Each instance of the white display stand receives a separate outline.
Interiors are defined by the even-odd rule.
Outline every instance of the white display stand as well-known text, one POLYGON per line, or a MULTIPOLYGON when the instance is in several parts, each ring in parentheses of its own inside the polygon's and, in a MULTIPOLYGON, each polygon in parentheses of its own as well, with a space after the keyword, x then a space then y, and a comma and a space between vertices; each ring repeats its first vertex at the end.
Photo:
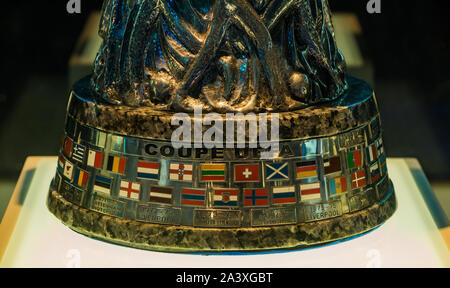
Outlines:
POLYGON ((47 210, 46 201, 50 181, 55 174, 56 158, 40 160, 30 183, 22 209, 4 254, 0 267, 130 267, 191 268, 199 267, 212 268, 252 268, 305 267, 450 267, 450 254, 407 164, 404 159, 389 159, 388 164, 389 173, 394 184, 398 201, 398 209, 394 216, 379 228, 361 237, 323 247, 300 251, 257 254, 225 254, 203 255, 159 253, 128 248, 91 239, 72 231, 61 223, 47 210))

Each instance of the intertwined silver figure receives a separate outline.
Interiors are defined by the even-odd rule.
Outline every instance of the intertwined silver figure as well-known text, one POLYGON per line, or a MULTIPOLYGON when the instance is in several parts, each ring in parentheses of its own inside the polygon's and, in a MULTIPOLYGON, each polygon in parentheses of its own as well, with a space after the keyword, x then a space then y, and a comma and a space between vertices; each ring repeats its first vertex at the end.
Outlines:
POLYGON ((164 110, 169 109, 190 111, 194 105, 202 105, 204 110, 227 111, 292 110, 339 98, 347 87, 345 79, 345 62, 336 45, 327 0, 219 0, 215 1, 193 0, 144 0, 140 1, 108 0, 104 4, 100 35, 105 40, 96 61, 95 75, 92 80, 95 91, 110 103, 138 106, 144 105, 164 110))

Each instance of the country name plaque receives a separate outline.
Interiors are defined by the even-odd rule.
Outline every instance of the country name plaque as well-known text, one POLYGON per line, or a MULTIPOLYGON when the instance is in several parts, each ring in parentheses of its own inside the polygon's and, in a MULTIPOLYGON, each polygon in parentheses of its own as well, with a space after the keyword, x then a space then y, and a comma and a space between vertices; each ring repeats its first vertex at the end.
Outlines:
POLYGON ((286 207, 284 208, 258 209, 253 209, 251 212, 252 226, 256 227, 265 226, 283 225, 288 224, 293 224, 297 222, 296 209, 295 207, 286 207))
POLYGON ((50 187, 47 203, 49 210, 68 227, 89 237, 141 249, 172 252, 199 252, 258 251, 307 248, 363 234, 385 223, 395 212, 397 205, 393 184, 389 179, 380 115, 374 91, 367 83, 346 73, 345 61, 336 44, 328 1, 319 0, 277 1, 273 0, 149 1, 104 0, 99 30, 103 40, 96 59, 93 74, 80 80, 72 87, 55 178, 50 187))
POLYGON ((125 215, 126 203, 121 201, 102 196, 103 195, 94 194, 93 196, 91 208, 94 211, 96 211, 102 214, 123 218, 125 217, 125 215))
POLYGON ((241 227, 241 211, 237 210, 195 210, 194 213, 194 221, 193 219, 194 226, 201 227, 224 227, 222 228, 229 227, 241 227))
POLYGON ((167 207, 154 207, 147 205, 138 205, 136 212, 136 220, 146 222, 154 223, 167 224, 178 225, 181 221, 181 209, 177 208, 167 207))
POLYGON ((309 205, 304 205, 304 218, 306 222, 313 221, 328 219, 338 217, 343 215, 342 203, 339 201, 333 201, 333 202, 317 204, 309 205))

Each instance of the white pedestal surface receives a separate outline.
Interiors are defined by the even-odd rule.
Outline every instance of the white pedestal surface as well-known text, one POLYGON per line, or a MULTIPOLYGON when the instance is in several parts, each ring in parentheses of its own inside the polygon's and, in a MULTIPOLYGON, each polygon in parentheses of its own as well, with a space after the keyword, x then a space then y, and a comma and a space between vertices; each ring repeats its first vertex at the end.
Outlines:
POLYGON ((398 209, 392 218, 379 228, 363 236, 350 240, 322 247, 300 251, 251 254, 225 254, 203 255, 162 253, 133 249, 103 242, 86 237, 71 230, 61 223, 47 210, 46 201, 50 182, 55 173, 56 161, 47 159, 41 161, 31 183, 19 218, 0 266, 5 267, 128 267, 193 268, 197 267, 212 268, 246 268, 311 267, 450 267, 450 255, 428 208, 405 161, 401 159, 388 159, 389 173, 395 187, 398 204, 398 209))

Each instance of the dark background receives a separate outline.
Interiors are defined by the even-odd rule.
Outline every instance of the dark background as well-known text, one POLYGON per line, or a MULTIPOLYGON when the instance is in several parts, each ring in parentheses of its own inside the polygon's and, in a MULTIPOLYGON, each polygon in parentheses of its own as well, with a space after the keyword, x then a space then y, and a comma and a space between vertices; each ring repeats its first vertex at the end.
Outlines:
MULTIPOLYGON (((450 180, 450 133, 448 127, 450 116, 450 50, 448 12, 443 1, 402 1, 382 0, 382 14, 368 14, 366 8, 367 0, 329 0, 333 10, 354 12, 359 16, 364 32, 361 44, 365 55, 375 68, 375 87, 380 105, 385 133, 385 145, 389 157, 418 157, 432 181, 450 180)), ((26 157, 30 155, 56 155, 63 126, 66 105, 68 97, 68 60, 90 12, 101 7, 101 0, 82 0, 82 14, 69 15, 66 11, 66 0, 42 1, 3 1, 0 22, 0 72, 0 177, 16 179, 26 157)))

